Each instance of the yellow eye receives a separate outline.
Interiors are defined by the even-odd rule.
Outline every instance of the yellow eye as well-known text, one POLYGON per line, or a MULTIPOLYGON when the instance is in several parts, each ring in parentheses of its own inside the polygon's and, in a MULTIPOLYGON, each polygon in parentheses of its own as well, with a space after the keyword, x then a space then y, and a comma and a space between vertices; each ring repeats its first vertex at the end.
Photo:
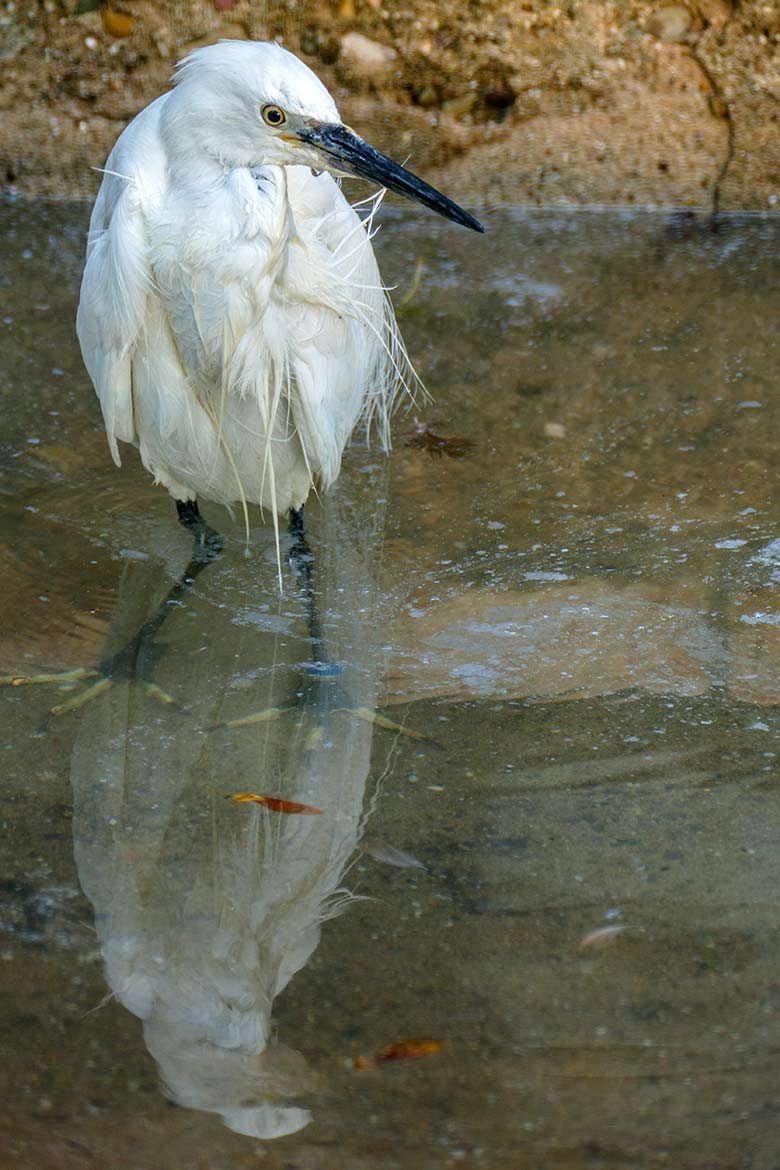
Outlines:
POLYGON ((261 115, 266 124, 274 128, 282 126, 287 120, 284 111, 276 105, 267 105, 262 108, 261 115))

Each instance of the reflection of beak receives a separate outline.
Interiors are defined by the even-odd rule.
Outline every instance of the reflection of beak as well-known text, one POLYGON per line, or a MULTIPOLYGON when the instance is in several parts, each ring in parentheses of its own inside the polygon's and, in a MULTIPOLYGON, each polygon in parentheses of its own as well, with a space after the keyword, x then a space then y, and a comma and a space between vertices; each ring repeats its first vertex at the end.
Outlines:
POLYGON ((342 124, 316 123, 299 131, 300 139, 318 149, 327 161, 328 167, 343 174, 370 179, 397 193, 419 202, 448 219, 479 232, 484 232, 484 228, 476 219, 434 188, 374 148, 342 124))

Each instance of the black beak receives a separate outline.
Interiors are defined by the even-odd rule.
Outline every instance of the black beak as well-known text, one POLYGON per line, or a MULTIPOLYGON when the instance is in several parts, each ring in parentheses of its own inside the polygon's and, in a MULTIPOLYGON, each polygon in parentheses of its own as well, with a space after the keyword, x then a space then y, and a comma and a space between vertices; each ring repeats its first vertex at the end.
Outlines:
POLYGON ((342 124, 318 124, 299 131, 299 137, 319 150, 335 170, 353 176, 369 179, 397 193, 419 202, 446 218, 480 233, 486 230, 475 218, 434 188, 374 148, 342 124))

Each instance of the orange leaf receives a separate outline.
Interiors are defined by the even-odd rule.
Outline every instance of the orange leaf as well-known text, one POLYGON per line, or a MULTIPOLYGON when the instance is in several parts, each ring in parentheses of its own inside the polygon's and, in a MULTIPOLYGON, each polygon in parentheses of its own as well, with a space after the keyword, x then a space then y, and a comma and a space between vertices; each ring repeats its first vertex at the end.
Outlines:
POLYGON ((224 794, 224 799, 229 799, 239 803, 256 803, 264 806, 274 811, 286 814, 309 815, 323 815, 323 810, 313 806, 270 796, 244 793, 245 794, 224 794))
POLYGON ((398 1060, 413 1060, 426 1058, 441 1051, 443 1047, 443 1041, 431 1039, 412 1039, 389 1044, 382 1048, 372 1057, 358 1057, 355 1061, 355 1068, 361 1070, 373 1069, 386 1062, 398 1060))

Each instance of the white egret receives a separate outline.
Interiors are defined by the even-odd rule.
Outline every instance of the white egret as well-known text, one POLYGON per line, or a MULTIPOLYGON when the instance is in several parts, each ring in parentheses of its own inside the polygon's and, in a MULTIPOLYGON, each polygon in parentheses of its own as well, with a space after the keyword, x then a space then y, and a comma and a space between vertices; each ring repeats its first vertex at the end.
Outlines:
POLYGON ((291 530, 302 536, 302 507, 313 485, 324 491, 337 477, 345 444, 358 421, 376 425, 383 446, 389 442, 389 418, 395 397, 414 377, 373 254, 368 231, 332 176, 361 176, 420 202, 453 221, 481 232, 483 226, 449 199, 370 146, 343 124, 328 90, 305 64, 275 43, 225 41, 195 51, 176 67, 174 88, 142 111, 121 134, 108 160, 92 217, 77 325, 84 360, 99 396, 112 456, 120 463, 118 441, 136 444, 144 465, 176 500, 180 519, 201 543, 200 560, 209 560, 218 539, 199 517, 198 496, 228 505, 254 503, 272 512, 278 541, 278 515, 291 514, 291 530))

